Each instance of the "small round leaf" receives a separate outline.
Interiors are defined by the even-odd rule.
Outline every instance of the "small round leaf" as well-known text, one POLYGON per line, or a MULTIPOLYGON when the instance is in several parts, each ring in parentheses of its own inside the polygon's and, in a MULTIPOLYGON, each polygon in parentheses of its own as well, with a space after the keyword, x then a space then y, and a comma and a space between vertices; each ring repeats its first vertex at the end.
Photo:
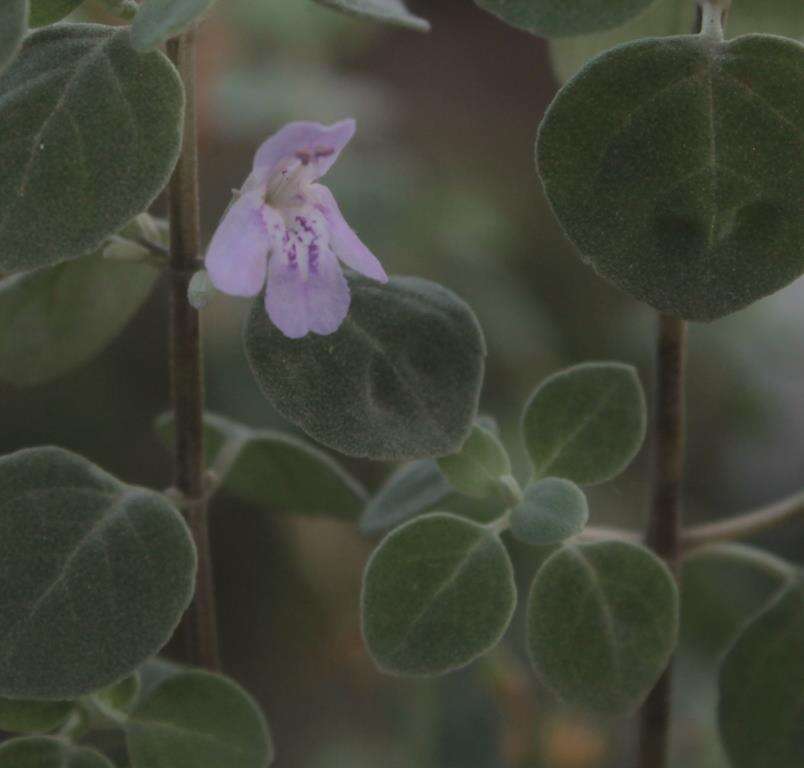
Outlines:
POLYGON ((637 372, 632 366, 616 363, 586 363, 564 370, 546 379, 535 391, 526 405, 523 417, 523 437, 537 477, 554 476, 571 480, 579 484, 594 484, 607 481, 619 475, 633 459, 641 447, 646 432, 646 410, 644 394, 637 372))
POLYGON ((0 583, 7 585, 0 593, 0 695, 16 698, 62 699, 75 697, 108 685, 128 674, 166 643, 190 600, 194 586, 195 552, 189 533, 180 515, 161 494, 121 483, 85 459, 58 448, 34 448, 0 458, 0 583))
POLYGON ((76 746, 58 738, 35 736, 13 739, 0 745, 0 768, 114 768, 113 764, 105 757, 92 749, 76 746))
POLYGON ((587 34, 600 30, 610 29, 619 26, 648 7, 655 0, 475 0, 479 6, 493 13, 509 24, 534 33, 550 37, 562 37, 587 34))
POLYGON ((467 436, 475 416, 484 369, 485 345, 477 320, 469 307, 449 290, 420 278, 394 278, 385 286, 359 276, 350 277, 352 296, 350 313, 338 331, 329 336, 310 335, 300 340, 289 339, 268 319, 262 298, 257 298, 245 328, 245 346, 249 362, 262 391, 278 411, 314 439, 345 454, 376 459, 395 460, 443 455, 457 451, 467 436))
POLYGON ((5 0, 0 7, 0 72, 7 66, 17 53, 27 29, 28 15, 28 5, 27 0, 5 0))
POLYGON ((423 32, 429 31, 430 25, 426 20, 409 12, 402 0, 315 0, 323 5, 356 17, 396 25, 423 32))
POLYGON ((577 546, 564 546, 548 558, 536 575, 528 601, 528 648, 533 665, 544 681, 561 699, 574 706, 604 715, 626 714, 641 703, 663 671, 675 646, 678 628, 678 594, 673 578, 663 563, 645 548, 620 541, 577 546))
POLYGON ((368 649, 378 667, 386 672, 410 675, 439 675, 466 665, 495 645, 507 628, 516 604, 516 593, 511 562, 500 540, 486 527, 449 514, 438 513, 419 518, 395 530, 384 539, 367 564, 362 595, 362 617, 364 638, 368 649))
POLYGON ((545 545, 556 544, 581 532, 588 521, 589 513, 586 497, 582 490, 572 482, 559 478, 547 478, 528 484, 524 491, 524 500, 511 511, 510 529, 514 536, 525 543, 533 545, 545 545))
POLYGON ((60 727, 69 717, 73 709, 73 703, 68 701, 45 701, 21 700, 0 698, 0 730, 15 733, 46 733, 60 727))
POLYGON ((780 594, 776 601, 744 630, 726 656, 720 674, 719 724, 724 745, 734 768, 800 768, 804 755, 804 604, 804 582, 800 578, 780 594))
POLYGON ((132 24, 131 33, 132 44, 137 50, 144 51, 151 50, 164 42, 169 38, 179 34, 191 25, 209 9, 216 0, 144 0, 132 24))
POLYGON ((480 498, 490 496, 498 486, 499 477, 510 474, 511 468, 509 457, 503 445, 494 433, 476 423, 462 447, 457 453, 439 459, 438 464, 441 471, 455 489, 467 495, 480 498))
POLYGON ((177 72, 162 53, 139 54, 130 46, 128 29, 114 30, 107 26, 62 24, 35 32, 27 38, 18 57, 0 77, 0 122, 5 136, 0 148, 0 268, 4 271, 26 270, 72 259, 97 248, 102 241, 147 207, 166 184, 180 149, 184 93, 177 72))
POLYGON ((152 768, 163 765, 178 768, 265 768, 274 760, 274 750, 267 724, 257 703, 233 681, 221 676, 199 671, 178 673, 166 679, 145 697, 131 714, 125 726, 126 736, 132 768, 152 768))
POLYGON ((7 330, 0 338, 0 378, 19 387, 40 384, 62 376, 90 360, 113 340, 147 299, 160 272, 149 265, 103 258, 98 252, 76 260, 19 274, 0 280, 0 326, 7 330))
POLYGON ((626 292, 660 310, 692 320, 711 320, 736 311, 798 279, 804 269, 804 153, 799 149, 804 128, 804 110, 799 95, 804 87, 804 45, 774 36, 751 35, 721 44, 699 35, 640 41, 615 48, 594 60, 560 91, 541 125, 537 147, 538 165, 546 193, 565 232, 596 271, 626 292))
MULTIPOLYGON (((367 495, 363 486, 327 454, 295 436, 274 430, 255 430, 216 414, 206 413, 204 417, 205 441, 208 462, 214 471, 222 473, 223 488, 249 503, 296 515, 327 516, 345 520, 355 520, 362 511, 367 495)), ((161 418, 156 426, 168 444, 172 444, 175 422, 170 412, 161 418)))

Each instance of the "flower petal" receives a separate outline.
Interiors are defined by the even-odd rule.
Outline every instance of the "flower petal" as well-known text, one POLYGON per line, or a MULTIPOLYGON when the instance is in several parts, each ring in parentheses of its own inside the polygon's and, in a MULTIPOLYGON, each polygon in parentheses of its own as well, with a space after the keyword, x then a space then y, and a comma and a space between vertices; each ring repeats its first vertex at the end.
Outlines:
POLYGON ((230 207, 221 221, 207 250, 205 265, 214 286, 222 292, 237 296, 256 296, 265 284, 267 265, 267 256, 276 235, 269 230, 268 223, 275 227, 282 220, 265 205, 260 193, 242 194, 230 207))
POLYGON ((282 160, 303 155, 316 164, 316 178, 323 176, 337 160, 340 153, 355 134, 356 122, 350 118, 329 126, 311 122, 294 122, 285 126, 263 143, 254 156, 253 175, 259 179, 260 183, 265 183, 282 160))
POLYGON ((306 278, 296 261, 289 260, 285 253, 277 253, 270 259, 265 300, 266 310, 272 322, 289 338, 302 338, 310 331, 325 336, 336 331, 347 316, 350 303, 350 290, 333 252, 323 250, 315 260, 311 260, 306 278))
POLYGON ((331 191, 325 186, 317 184, 311 186, 317 208, 324 215, 329 227, 330 246, 338 258, 351 268, 374 280, 384 283, 388 282, 388 277, 380 262, 362 242, 345 220, 331 191))

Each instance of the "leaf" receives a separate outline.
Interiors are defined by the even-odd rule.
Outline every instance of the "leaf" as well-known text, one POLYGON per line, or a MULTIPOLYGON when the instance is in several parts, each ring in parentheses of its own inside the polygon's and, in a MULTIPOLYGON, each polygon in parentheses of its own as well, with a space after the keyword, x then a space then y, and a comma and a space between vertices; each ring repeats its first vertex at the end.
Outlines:
POLYGON ((0 73, 10 63, 17 53, 27 30, 28 14, 28 7, 27 0, 5 0, 0 9, 0 73))
MULTIPOLYGON (((250 503, 297 515, 328 516, 348 520, 355 520, 364 506, 367 494, 361 484, 325 453, 295 436, 272 430, 255 430, 215 414, 205 413, 204 418, 207 459, 214 471, 222 474, 223 488, 250 503)), ((160 417, 157 428, 168 444, 172 444, 174 433, 173 413, 160 417)))
POLYGON ((380 534, 432 509, 452 493, 452 487, 439 468, 438 463, 431 459, 421 459, 402 466, 395 470, 373 498, 368 502, 360 521, 360 531, 366 535, 380 534))
POLYGON ((0 768, 115 768, 104 756, 92 749, 73 745, 66 741, 51 737, 34 736, 13 739, 0 745, 0 768))
POLYGON ((646 410, 644 394, 637 372, 632 366, 606 362, 581 364, 561 371, 547 378, 534 392, 525 407, 522 427, 525 443, 537 478, 550 475, 567 479, 579 484, 596 484, 610 480, 620 474, 636 456, 644 440, 646 429, 646 410))
POLYGON ((31 27, 38 27, 47 25, 61 20, 83 3, 84 0, 29 0, 30 4, 30 23, 31 27))
POLYGON ((754 35, 720 44, 701 36, 646 40, 618 47, 593 61, 559 93, 542 123, 537 144, 538 166, 548 198, 564 230, 596 272, 654 308, 692 320, 712 320, 742 308, 794 281, 804 271, 804 219, 800 216, 804 198, 804 154, 800 150, 804 126, 804 111, 798 96, 804 87, 804 45, 780 38, 754 35))
POLYGON ((368 650, 378 667, 386 672, 409 675, 433 675, 442 674, 464 666, 496 645, 510 622, 516 603, 516 593, 511 562, 501 542, 488 528, 449 514, 437 513, 422 517, 395 530, 386 537, 370 558, 365 571, 361 602, 363 633, 368 650))
POLYGON ((503 445, 493 432, 475 423, 466 441, 457 453, 439 459, 438 464, 443 474, 455 489, 470 496, 482 498, 492 495, 498 487, 500 478, 511 473, 511 467, 509 457, 503 445))
POLYGON ((195 569, 194 547, 182 518, 163 495, 122 483, 88 461, 57 447, 27 449, 0 458, 0 582, 8 586, 0 592, 0 695, 21 698, 54 699, 72 698, 111 684, 131 672, 166 643, 192 597, 195 569))
POLYGON ((566 545, 550 556, 537 573, 528 600, 528 647, 533 665, 545 683, 567 704, 604 715, 616 715, 628 713, 641 703, 663 671, 675 646, 678 627, 678 594, 673 578, 663 563, 643 547, 622 542, 606 542, 586 545, 566 545))
POLYGON ((570 3, 565 0, 475 0, 480 7, 496 15, 509 24, 531 32, 549 37, 562 37, 588 34, 595 31, 609 29, 619 26, 648 7, 655 0, 574 0, 570 3))
POLYGON ((746 624, 764 609, 784 584, 788 565, 771 554, 741 544, 725 543, 694 550, 684 558, 681 571, 681 643, 693 652, 706 657, 709 662, 718 661, 746 624))
MULTIPOLYGON (((147 299, 159 274, 155 268, 147 264, 104 258, 101 251, 79 259, 0 279, 0 325, 6 330, 0 337, 0 379, 21 387, 40 384, 59 377, 82 365, 101 351, 114 339, 147 299)), ((133 223, 126 230, 141 229, 139 224, 133 223)))
POLYGON ((524 490, 524 501, 512 509, 510 523, 511 532, 514 536, 525 543, 533 545, 547 545, 556 544, 581 532, 588 522, 589 512, 586 497, 581 489, 573 483, 563 479, 551 477, 529 483, 524 490))
POLYGON ((27 38, 19 56, 0 78, 0 120, 5 134, 0 152, 0 271, 28 270, 72 259, 98 248, 102 241, 146 208, 166 184, 180 149, 184 93, 177 73, 162 53, 139 54, 130 47, 128 31, 103 26, 63 24, 36 32, 27 38))
POLYGON ((221 768, 232 766, 239 768, 264 768, 274 760, 274 749, 266 722, 257 704, 243 689, 227 678, 200 671, 188 671, 166 679, 141 702, 131 715, 125 727, 132 768, 152 768, 163 765, 173 768, 221 768))
POLYGON ((134 48, 140 51, 147 51, 155 48, 170 38, 182 32, 194 23, 211 7, 215 0, 144 0, 132 24, 131 33, 131 41, 134 48))
MULTIPOLYGON (((687 0, 657 0, 643 12, 622 26, 612 30, 587 36, 552 40, 549 45, 554 70, 560 82, 564 82, 577 73, 588 60, 617 45, 641 38, 688 34, 693 28, 696 15, 696 4, 687 0)), ((725 32, 731 38, 754 33, 778 34, 794 38, 804 37, 804 8, 798 0, 763 0, 759 2, 734 4, 725 32)))
POLYGON ((22 700, 0 698, 0 730, 15 733, 45 733, 56 729, 66 722, 73 710, 74 704, 68 701, 44 701, 22 700))
POLYGON ((430 24, 424 19, 410 13, 407 9, 403 0, 316 0, 319 4, 357 17, 396 25, 423 32, 430 31, 430 24))
POLYGON ((118 711, 125 712, 132 706, 139 696, 141 688, 141 684, 139 674, 135 672, 122 680, 94 694, 94 697, 99 699, 107 706, 118 711))
POLYGON ((804 582, 800 577, 782 592, 778 599, 746 628, 729 651, 721 668, 719 684, 720 698, 718 715, 722 740, 734 768, 799 768, 804 751, 804 730, 801 723, 804 710, 804 582))
POLYGON ((268 320, 261 297, 256 300, 244 331, 246 352, 257 382, 273 406, 312 438, 347 455, 386 460, 396 460, 443 455, 456 451, 466 438, 476 413, 484 366, 485 344, 476 318, 467 305, 446 288, 419 278, 393 278, 385 287, 360 276, 351 276, 352 303, 349 315, 337 332, 328 336, 311 335, 299 340, 288 339, 268 320))

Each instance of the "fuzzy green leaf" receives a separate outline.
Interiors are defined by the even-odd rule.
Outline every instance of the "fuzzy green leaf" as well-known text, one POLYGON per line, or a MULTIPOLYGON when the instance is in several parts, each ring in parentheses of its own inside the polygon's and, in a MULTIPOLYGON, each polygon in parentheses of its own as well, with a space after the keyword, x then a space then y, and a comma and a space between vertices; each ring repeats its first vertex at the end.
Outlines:
POLYGON ((54 730, 62 725, 69 717, 73 709, 73 703, 68 701, 45 701, 21 700, 0 698, 0 730, 12 733, 46 733, 54 730))
POLYGON ((126 736, 132 768, 152 768, 163 765, 178 768, 266 768, 274 759, 274 750, 268 727, 258 705, 243 689, 227 678, 199 671, 189 671, 167 678, 138 704, 125 726, 126 736))
POLYGON ((712 320, 742 308, 794 281, 804 271, 804 184, 804 154, 799 150, 804 129, 804 107, 799 96, 804 88, 804 45, 780 38, 753 34, 722 45, 699 35, 636 42, 614 49, 594 61, 562 89, 542 122, 537 148, 539 170, 549 199, 564 230, 595 270, 620 288, 660 310, 693 320, 712 320))
POLYGON ((54 23, 61 20, 83 3, 85 0, 30 0, 30 25, 33 27, 39 27, 54 23))
POLYGON ((179 34, 195 22, 211 7, 215 0, 144 0, 132 24, 131 33, 131 40, 134 48, 141 51, 147 51, 157 47, 169 38, 179 34))
POLYGON ((403 0, 315 0, 320 4, 356 17, 396 25, 423 32, 430 31, 430 24, 424 19, 411 13, 407 9, 403 0))
POLYGON ((555 476, 571 480, 579 484, 594 484, 607 481, 619 475, 633 459, 642 445, 646 430, 646 410, 644 394, 637 372, 632 366, 609 362, 581 364, 559 372, 546 379, 534 392, 524 410, 522 427, 525 444, 534 467, 535 477, 555 476))
POLYGON ((574 706, 604 715, 626 714, 640 704, 662 673, 675 646, 678 628, 678 594, 673 578, 663 563, 645 548, 620 541, 575 546, 566 545, 550 556, 537 573, 528 600, 528 648, 533 665, 543 680, 561 699, 574 706))
POLYGON ((464 666, 496 645, 510 622, 516 603, 516 593, 511 562, 498 537, 485 527, 453 515, 438 513, 419 518, 395 530, 384 539, 367 564, 362 595, 363 632, 367 647, 378 667, 386 672, 410 675, 438 675, 464 666))
POLYGON ((479 6, 501 18, 505 22, 533 33, 550 37, 563 37, 588 34, 593 32, 617 27, 638 14, 650 5, 655 0, 475 0, 479 6))
POLYGON ((114 768, 113 764, 101 754, 91 749, 73 745, 64 740, 50 737, 35 736, 13 739, 0 745, 0 768, 114 768))
POLYGON ((514 536, 525 543, 533 545, 547 545, 556 544, 581 532, 588 521, 589 513, 586 497, 582 490, 572 482, 558 478, 546 478, 528 484, 524 491, 524 500, 512 510, 510 522, 511 531, 514 536))
POLYGON ((443 474, 455 489, 467 495, 482 498, 492 495, 498 486, 500 477, 511 474, 511 467, 509 457, 503 445, 493 432, 476 423, 462 447, 457 453, 439 459, 438 464, 443 474))
MULTIPOLYGON (((226 490, 255 505, 297 515, 328 516, 346 520, 356 520, 365 503, 367 494, 363 486, 329 456, 305 441, 287 433, 271 430, 256 430, 214 414, 206 413, 204 417, 207 462, 222 478, 226 490)), ((168 444, 172 443, 174 432, 173 414, 169 413, 160 418, 157 428, 168 444)))
POLYGON ((16 55, 26 31, 28 22, 28 5, 27 0, 5 0, 0 9, 0 72, 4 69, 16 55))
MULTIPOLYGON (((60 377, 85 363, 101 351, 114 339, 147 299, 158 276, 158 270, 147 264, 104 258, 100 251, 80 259, 12 276, 0 281, 0 326, 7 330, 0 337, 0 379, 20 387, 39 384, 60 377)), ((125 229, 141 228, 137 222, 125 229)))
POLYGON ((804 595, 804 581, 800 578, 783 591, 776 601, 747 627, 729 651, 721 667, 720 678, 719 724, 724 745, 734 768, 800 768, 804 754, 804 595))
MULTIPOLYGON (((693 28, 696 15, 696 4, 687 0, 656 0, 643 12, 624 25, 615 29, 587 36, 550 40, 550 48, 554 71, 561 82, 565 82, 580 70, 589 59, 617 45, 642 38, 688 34, 693 28)), ((758 2, 747 2, 740 0, 733 5, 725 32, 729 38, 755 33, 777 34, 795 38, 804 38, 804 5, 798 0, 762 0, 758 2)))
POLYGON ((484 366, 485 344, 476 319, 469 307, 445 287, 418 278, 394 278, 385 286, 360 276, 350 276, 352 302, 349 315, 337 332, 329 336, 310 335, 300 340, 287 338, 268 319, 262 298, 257 298, 245 328, 245 347, 253 372, 264 394, 280 413, 316 440, 347 455, 392 460, 444 455, 458 450, 467 436, 476 413, 484 366))
POLYGON ((58 699, 73 698, 113 683, 131 672, 166 643, 189 602, 194 587, 195 553, 189 533, 180 515, 162 495, 122 483, 83 458, 57 448, 33 448, 0 458, 0 582, 8 586, 0 592, 0 615, 4 618, 0 637, 0 695, 17 698, 58 699))
POLYGON ((31 269, 71 259, 96 249, 102 241, 147 207, 167 183, 180 149, 184 94, 177 72, 162 53, 139 54, 130 46, 128 29, 114 30, 105 26, 64 24, 38 31, 27 38, 17 59, 0 77, 0 122, 4 126, 0 153, 0 269, 8 272, 31 269))

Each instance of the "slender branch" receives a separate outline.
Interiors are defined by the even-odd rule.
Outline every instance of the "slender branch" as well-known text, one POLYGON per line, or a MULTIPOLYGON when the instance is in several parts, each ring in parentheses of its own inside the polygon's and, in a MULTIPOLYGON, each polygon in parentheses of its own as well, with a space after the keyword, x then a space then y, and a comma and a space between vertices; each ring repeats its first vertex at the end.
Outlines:
MULTIPOLYGON (((645 542, 676 574, 680 558, 681 496, 684 456, 684 374, 686 351, 686 323, 678 318, 660 313, 657 343, 657 369, 656 380, 654 470, 652 507, 645 542)), ((639 768, 664 768, 667 763, 671 710, 672 660, 641 708, 639 758, 639 768)))
POLYGON ((759 509, 720 521, 687 528, 682 533, 682 544, 685 551, 715 543, 743 539, 785 523, 798 517, 804 517, 804 491, 798 493, 759 509))
POLYGON ((197 549, 198 561, 195 598, 183 621, 183 629, 189 657, 193 663, 212 670, 220 669, 215 601, 207 513, 203 436, 203 371, 199 314, 187 301, 187 289, 200 249, 199 200, 195 90, 195 31, 190 31, 168 42, 168 54, 180 73, 186 94, 186 107, 182 151, 169 188, 170 242, 171 344, 171 382, 175 421, 175 486, 185 498, 184 512, 197 549))

